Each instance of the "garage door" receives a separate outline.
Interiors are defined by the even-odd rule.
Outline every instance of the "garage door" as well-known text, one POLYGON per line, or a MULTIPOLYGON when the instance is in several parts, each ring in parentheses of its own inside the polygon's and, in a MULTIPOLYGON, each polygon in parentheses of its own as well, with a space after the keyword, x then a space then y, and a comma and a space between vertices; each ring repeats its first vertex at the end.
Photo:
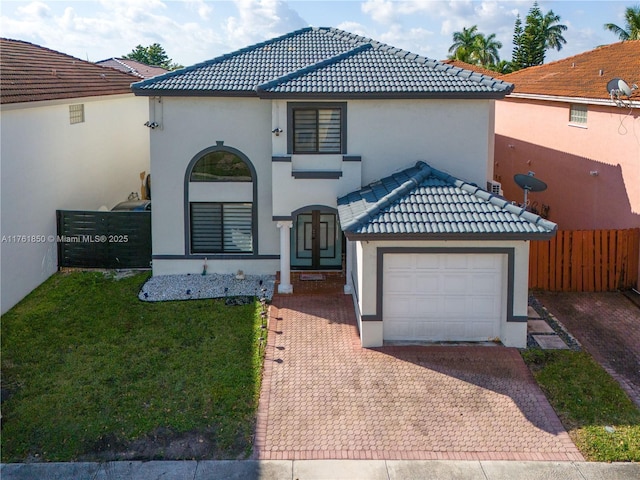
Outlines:
POLYGON ((499 337, 504 300, 504 255, 498 254, 385 254, 383 265, 383 334, 385 340, 454 341, 484 341, 499 337))

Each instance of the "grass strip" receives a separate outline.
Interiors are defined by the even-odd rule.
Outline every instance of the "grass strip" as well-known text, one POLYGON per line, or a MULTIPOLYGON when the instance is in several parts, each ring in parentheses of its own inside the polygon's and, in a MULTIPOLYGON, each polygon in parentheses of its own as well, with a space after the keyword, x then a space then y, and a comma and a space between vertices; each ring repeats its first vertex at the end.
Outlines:
POLYGON ((586 352, 541 350, 532 349, 521 352, 523 357, 574 442, 586 459, 594 461, 640 461, 640 412, 614 379, 586 352))

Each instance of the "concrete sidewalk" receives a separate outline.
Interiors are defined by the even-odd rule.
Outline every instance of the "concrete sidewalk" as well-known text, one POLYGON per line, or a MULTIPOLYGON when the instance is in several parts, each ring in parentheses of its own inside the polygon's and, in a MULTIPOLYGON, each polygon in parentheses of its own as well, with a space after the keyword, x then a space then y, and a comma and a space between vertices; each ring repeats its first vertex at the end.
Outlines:
POLYGON ((401 460, 271 460, 261 461, 248 460, 244 461, 157 461, 141 462, 133 461, 98 463, 53 463, 1 464, 0 469, 0 479, 7 480, 149 480, 157 479, 186 480, 224 480, 235 479, 250 480, 254 479, 265 480, 359 480, 403 480, 420 479, 504 480, 525 479, 599 480, 637 480, 640 476, 640 463, 547 462, 422 460, 409 461, 401 460))

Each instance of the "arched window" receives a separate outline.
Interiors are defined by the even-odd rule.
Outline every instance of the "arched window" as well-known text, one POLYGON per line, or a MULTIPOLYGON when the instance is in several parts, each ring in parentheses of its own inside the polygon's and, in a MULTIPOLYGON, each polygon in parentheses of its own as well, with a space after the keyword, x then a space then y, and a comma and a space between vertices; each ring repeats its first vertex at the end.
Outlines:
POLYGON ((219 145, 201 152, 191 161, 187 170, 186 181, 188 200, 189 254, 250 254, 254 252, 255 212, 255 171, 250 161, 240 151, 219 145), (207 185, 207 182, 215 182, 215 185, 207 185))
POLYGON ((252 176, 249 167, 242 158, 234 153, 223 150, 218 150, 203 155, 196 163, 191 171, 190 181, 195 182, 217 182, 221 181, 244 182, 252 182, 252 176))

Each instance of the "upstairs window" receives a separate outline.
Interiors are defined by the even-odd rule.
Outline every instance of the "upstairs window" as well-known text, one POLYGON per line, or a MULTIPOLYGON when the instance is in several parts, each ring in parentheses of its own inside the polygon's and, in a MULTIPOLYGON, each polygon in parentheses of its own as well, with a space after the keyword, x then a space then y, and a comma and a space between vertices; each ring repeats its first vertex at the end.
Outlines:
POLYGON ((346 104, 327 104, 321 103, 315 104, 289 103, 289 153, 300 154, 336 154, 345 153, 346 147, 346 104))
POLYGON ((76 104, 72 105, 69 105, 69 112, 70 124, 84 123, 85 120, 84 113, 84 104, 76 104))
POLYGON ((587 105, 579 104, 572 104, 570 107, 570 118, 569 120, 571 124, 582 125, 587 125, 587 105))

